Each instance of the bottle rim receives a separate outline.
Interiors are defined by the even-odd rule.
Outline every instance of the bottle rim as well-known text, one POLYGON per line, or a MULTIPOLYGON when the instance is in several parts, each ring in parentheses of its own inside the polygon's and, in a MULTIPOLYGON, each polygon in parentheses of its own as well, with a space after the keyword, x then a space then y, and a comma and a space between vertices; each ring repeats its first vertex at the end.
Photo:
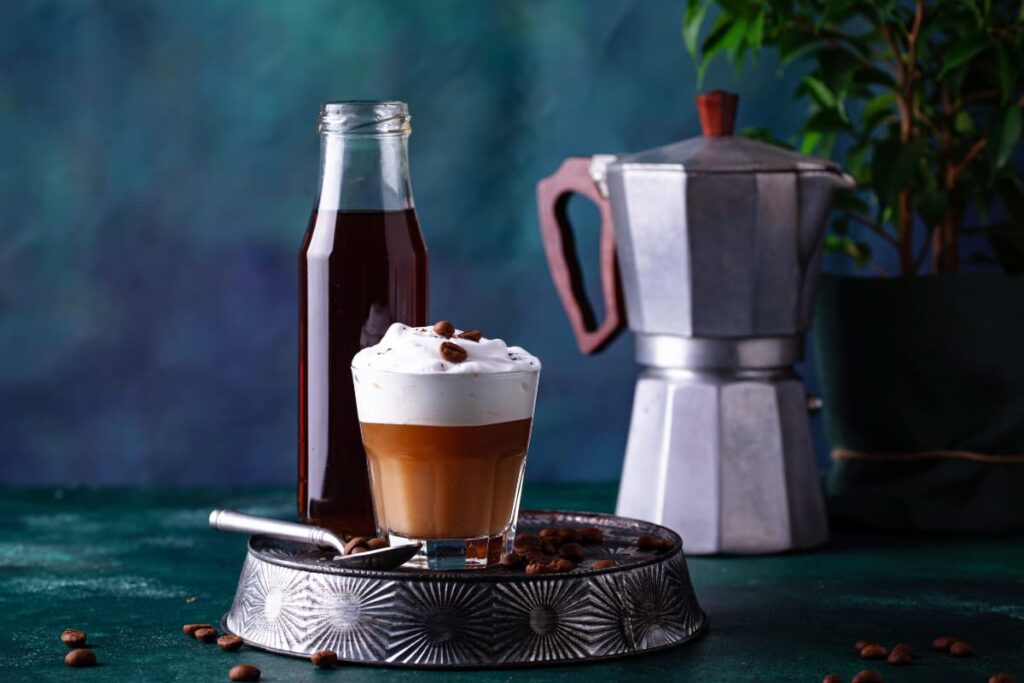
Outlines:
POLYGON ((321 107, 318 122, 318 132, 331 134, 376 135, 386 135, 393 134, 408 135, 411 131, 411 117, 406 103, 398 101, 350 100, 324 103, 321 107))

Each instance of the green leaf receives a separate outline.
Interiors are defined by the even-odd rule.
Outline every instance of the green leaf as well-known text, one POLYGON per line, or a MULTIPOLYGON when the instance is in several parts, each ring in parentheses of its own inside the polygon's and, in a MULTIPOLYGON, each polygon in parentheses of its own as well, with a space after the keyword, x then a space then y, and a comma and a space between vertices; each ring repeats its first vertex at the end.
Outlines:
POLYGON ((1005 105, 1009 100, 1013 93, 1013 88, 1015 79, 1015 75, 1014 71, 1016 67, 1009 55, 1006 49, 1003 45, 996 45, 996 73, 1000 91, 1001 99, 1001 104, 1005 105))
POLYGON ((803 135, 800 147, 800 152, 805 155, 811 155, 815 150, 822 139, 823 135, 822 133, 815 131, 810 131, 803 135))
POLYGON ((735 22, 724 15, 720 15, 716 21, 710 33, 700 45, 700 51, 703 56, 703 60, 705 64, 718 52, 724 48, 724 43, 735 22))
POLYGON ((857 241, 849 237, 829 234, 825 238, 825 250, 831 253, 838 253, 847 255, 851 257, 860 265, 865 265, 870 261, 871 253, 871 247, 866 243, 857 241))
POLYGON ((747 42, 756 50, 760 48, 763 40, 765 23, 765 14, 762 10, 749 25, 747 31, 747 42))
POLYGON ((933 226, 941 222, 946 212, 948 204, 948 193, 936 187, 931 189, 919 188, 914 195, 914 207, 927 226, 933 226))
POLYGON ((957 133, 964 135, 971 135, 975 132, 974 119, 967 111, 960 111, 956 116, 954 120, 954 128, 957 133))
POLYGON ((711 3, 705 0, 688 0, 683 23, 683 34, 684 42, 688 51, 693 57, 697 57, 698 42, 701 29, 711 3))
POLYGON ((865 106, 861 115, 863 130, 869 134, 881 123, 891 116, 896 116, 896 98, 894 92, 884 92, 872 98, 865 106))
POLYGON ((995 171, 1003 168, 1013 155, 1021 136, 1022 128, 1022 111, 1020 107, 1012 106, 1006 110, 998 127, 998 131, 994 132, 992 140, 995 152, 994 158, 995 162, 995 171))
POLYGON ((970 35, 954 43, 946 54, 943 66, 938 75, 940 80, 948 73, 970 61, 988 47, 988 41, 984 35, 970 35))
POLYGON ((801 82, 814 100, 822 107, 826 109, 835 109, 837 101, 835 95, 822 80, 810 75, 806 75, 801 82))
POLYGON ((883 140, 876 148, 872 162, 872 185, 879 199, 880 204, 887 207, 893 204, 900 192, 910 185, 915 173, 919 156, 916 147, 911 143, 903 143, 896 139, 883 140))
POLYGON ((808 132, 813 131, 825 134, 832 133, 847 133, 852 132, 851 125, 835 110, 828 109, 816 111, 801 127, 801 132, 808 132))

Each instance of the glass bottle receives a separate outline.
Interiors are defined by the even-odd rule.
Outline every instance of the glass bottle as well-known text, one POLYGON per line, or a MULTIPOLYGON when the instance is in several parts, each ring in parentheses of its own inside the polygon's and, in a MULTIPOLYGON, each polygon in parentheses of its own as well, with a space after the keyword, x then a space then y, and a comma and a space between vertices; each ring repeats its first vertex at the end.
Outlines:
POLYGON ((326 527, 345 535, 374 535, 374 521, 367 467, 356 411, 350 363, 357 350, 376 343, 394 321, 419 326, 428 323, 428 254, 415 211, 408 173, 407 141, 411 130, 407 104, 400 102, 351 101, 324 104, 320 113, 321 158, 318 194, 300 252, 300 321, 298 487, 299 518, 304 522, 326 527))

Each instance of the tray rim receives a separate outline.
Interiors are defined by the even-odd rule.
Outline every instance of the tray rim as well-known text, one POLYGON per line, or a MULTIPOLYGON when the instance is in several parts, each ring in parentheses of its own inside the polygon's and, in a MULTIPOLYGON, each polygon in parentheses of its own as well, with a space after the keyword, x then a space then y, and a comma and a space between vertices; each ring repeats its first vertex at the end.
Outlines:
MULTIPOLYGON (((312 573, 405 581, 447 581, 470 582, 510 582, 551 580, 551 574, 499 573, 485 569, 435 570, 416 568, 401 570, 381 570, 340 567, 329 564, 316 565, 263 554, 260 549, 253 547, 253 541, 269 538, 258 534, 250 537, 247 543, 247 552, 262 561, 278 566, 312 573)), ((664 553, 655 553, 648 557, 626 564, 604 569, 583 568, 572 571, 574 577, 611 574, 656 564, 680 554, 685 555, 681 537, 672 529, 652 522, 606 513, 551 509, 532 509, 520 511, 519 516, 533 516, 558 515, 594 519, 612 519, 637 525, 653 531, 668 532, 674 543, 672 550, 664 553)))

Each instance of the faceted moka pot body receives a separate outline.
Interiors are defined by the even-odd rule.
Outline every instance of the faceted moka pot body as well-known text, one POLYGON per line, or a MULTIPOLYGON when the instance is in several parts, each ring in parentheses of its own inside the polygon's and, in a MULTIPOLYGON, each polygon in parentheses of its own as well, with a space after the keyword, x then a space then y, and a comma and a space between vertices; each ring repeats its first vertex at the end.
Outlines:
POLYGON ((627 322, 636 337, 636 358, 646 368, 638 379, 616 514, 657 522, 678 530, 688 553, 768 553, 815 546, 828 540, 828 527, 809 427, 806 392, 793 366, 802 357, 803 335, 810 323, 828 213, 834 192, 853 183, 834 164, 731 135, 736 96, 715 92, 697 98, 705 135, 638 154, 568 159, 556 174, 538 184, 538 198, 546 255, 581 349, 587 354, 603 348, 627 322), (585 297, 564 203, 575 192, 593 199, 602 212, 602 281, 607 319, 598 324, 585 297))

